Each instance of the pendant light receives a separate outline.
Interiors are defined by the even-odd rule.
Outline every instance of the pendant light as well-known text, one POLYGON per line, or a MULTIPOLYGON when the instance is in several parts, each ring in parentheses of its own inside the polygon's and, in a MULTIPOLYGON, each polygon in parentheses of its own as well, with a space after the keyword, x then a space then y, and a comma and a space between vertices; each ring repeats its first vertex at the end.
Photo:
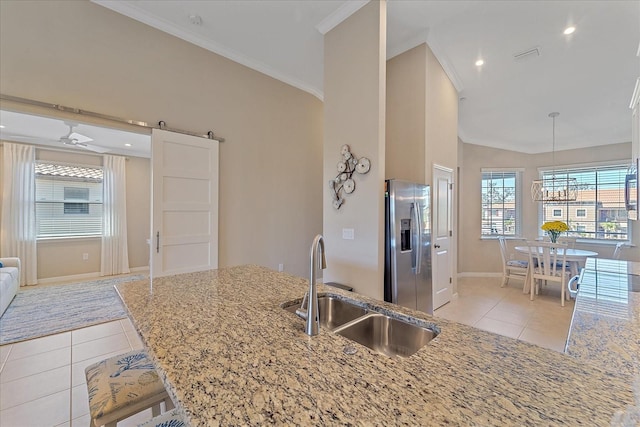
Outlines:
POLYGON ((566 176, 558 179, 555 175, 555 120, 559 113, 557 112, 552 112, 548 115, 553 119, 553 132, 552 158, 553 170, 551 178, 544 178, 532 181, 531 194, 533 200, 545 203, 553 203, 573 201, 577 201, 578 191, 577 179, 566 176))

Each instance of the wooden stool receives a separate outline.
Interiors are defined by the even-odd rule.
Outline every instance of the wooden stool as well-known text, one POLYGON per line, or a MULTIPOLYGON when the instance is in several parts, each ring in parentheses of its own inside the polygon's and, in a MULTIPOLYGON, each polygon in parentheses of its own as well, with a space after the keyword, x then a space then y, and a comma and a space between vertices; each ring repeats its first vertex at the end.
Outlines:
POLYGON ((91 420, 91 426, 100 426, 115 427, 117 422, 148 408, 152 408, 153 416, 160 415, 160 403, 164 400, 167 410, 174 407, 147 353, 141 350, 136 350, 118 356, 112 357, 88 366, 85 370, 91 420))
POLYGON ((187 427, 188 425, 187 421, 182 417, 178 411, 174 409, 173 411, 167 412, 144 423, 139 425, 138 427, 187 427))

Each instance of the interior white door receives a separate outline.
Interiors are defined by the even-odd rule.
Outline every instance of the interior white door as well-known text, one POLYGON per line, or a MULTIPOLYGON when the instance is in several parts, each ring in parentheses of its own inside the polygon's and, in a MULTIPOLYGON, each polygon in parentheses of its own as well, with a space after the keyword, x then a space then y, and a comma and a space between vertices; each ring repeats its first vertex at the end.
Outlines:
POLYGON ((453 170, 434 164, 433 175, 433 247, 432 253, 433 283, 433 310, 437 309, 451 300, 452 292, 452 265, 451 258, 452 224, 452 182, 453 170))
POLYGON ((212 269, 218 267, 218 201, 219 145, 218 141, 160 130, 152 129, 152 217, 151 228, 152 238, 150 264, 151 276, 156 277, 212 269))

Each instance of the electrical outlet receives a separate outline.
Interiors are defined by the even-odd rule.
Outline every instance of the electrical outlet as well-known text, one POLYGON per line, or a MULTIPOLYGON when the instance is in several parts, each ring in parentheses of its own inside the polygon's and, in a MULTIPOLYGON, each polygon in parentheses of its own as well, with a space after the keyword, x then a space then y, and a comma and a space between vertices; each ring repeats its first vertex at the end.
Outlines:
POLYGON ((282 263, 281 262, 278 266, 278 270, 279 272, 283 272, 284 270, 284 264, 282 263))
POLYGON ((82 258, 85 262, 86 261, 89 259, 89 254, 87 253, 83 253, 82 258))
POLYGON ((354 229, 352 228, 343 228, 342 231, 342 238, 346 240, 354 240, 354 229))

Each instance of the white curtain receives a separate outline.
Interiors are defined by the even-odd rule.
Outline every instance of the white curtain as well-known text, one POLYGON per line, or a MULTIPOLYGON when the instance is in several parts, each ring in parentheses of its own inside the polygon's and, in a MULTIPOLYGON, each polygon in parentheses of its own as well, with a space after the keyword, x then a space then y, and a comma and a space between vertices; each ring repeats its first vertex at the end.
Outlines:
POLYGON ((103 174, 103 231, 101 251, 101 276, 129 273, 126 210, 126 192, 125 157, 104 155, 103 174))
POLYGON ((37 238, 35 215, 35 150, 34 146, 3 142, 2 181, 2 198, 0 252, 0 256, 7 257, 19 257, 21 262, 20 286, 37 284, 37 238))

